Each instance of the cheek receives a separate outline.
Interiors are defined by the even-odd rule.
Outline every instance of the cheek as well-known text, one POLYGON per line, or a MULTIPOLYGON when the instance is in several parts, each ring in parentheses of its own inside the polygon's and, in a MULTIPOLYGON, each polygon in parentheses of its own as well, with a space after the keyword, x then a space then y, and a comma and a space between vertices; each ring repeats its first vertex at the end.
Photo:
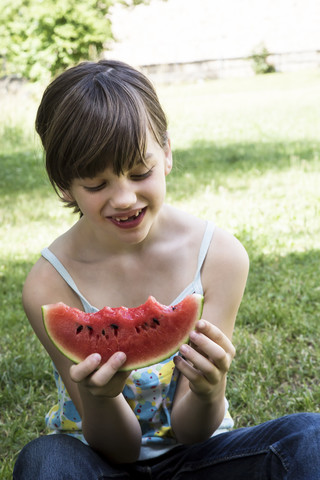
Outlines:
POLYGON ((85 196, 81 195, 79 195, 76 199, 78 205, 80 209, 83 213, 95 213, 96 211, 101 209, 102 203, 98 196, 94 195, 90 196, 86 195, 85 196))
POLYGON ((147 186, 148 194, 155 197, 160 200, 164 197, 166 190, 166 186, 165 177, 163 174, 159 174, 153 178, 147 186))

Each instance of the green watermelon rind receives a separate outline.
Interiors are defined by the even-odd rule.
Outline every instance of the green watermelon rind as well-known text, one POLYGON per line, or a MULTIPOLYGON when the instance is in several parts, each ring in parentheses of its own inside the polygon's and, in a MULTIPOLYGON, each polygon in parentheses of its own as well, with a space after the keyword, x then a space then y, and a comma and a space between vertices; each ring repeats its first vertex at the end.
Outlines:
MULTIPOLYGON (((134 364, 128 363, 128 359, 123 367, 118 370, 121 371, 128 371, 135 370, 147 367, 154 364, 159 363, 169 358, 175 354, 179 349, 181 345, 188 342, 191 329, 185 337, 177 343, 175 347, 171 349, 164 352, 156 357, 155 356, 151 358, 147 361, 143 361, 139 363, 134 362, 134 364)), ((49 338, 55 347, 67 358, 71 361, 76 364, 80 363, 83 359, 73 354, 69 351, 65 349, 57 342, 53 339, 51 333, 48 328, 46 321, 46 312, 50 309, 51 305, 43 305, 41 308, 43 321, 46 332, 49 338)), ((194 317, 193 326, 194 330, 196 322, 201 318, 203 309, 204 299, 202 295, 195 293, 191 295, 198 304, 197 314, 194 317)), ((61 302, 60 302, 62 305, 67 306, 61 302)))
MULTIPOLYGON (((81 358, 74 356, 68 352, 69 351, 63 349, 57 342, 55 342, 51 335, 51 333, 48 328, 45 318, 46 318, 46 313, 50 308, 50 304, 46 305, 41 306, 42 316, 43 323, 47 334, 50 340, 57 349, 67 358, 71 361, 77 364, 81 362, 81 358)), ((64 305, 63 302, 58 302, 64 305)))

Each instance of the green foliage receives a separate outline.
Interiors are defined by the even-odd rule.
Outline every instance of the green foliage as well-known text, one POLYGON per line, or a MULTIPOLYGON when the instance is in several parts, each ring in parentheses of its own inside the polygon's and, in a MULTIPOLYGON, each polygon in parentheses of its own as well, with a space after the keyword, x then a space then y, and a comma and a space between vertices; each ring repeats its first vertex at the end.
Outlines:
MULTIPOLYGON (((150 4, 151 0, 120 0, 119 3, 124 4, 122 5, 129 7, 133 7, 142 4, 150 4)), ((167 0, 162 0, 165 1, 167 0)))
POLYGON ((273 73, 275 72, 275 68, 268 60, 269 55, 270 57, 270 53, 267 48, 263 45, 257 47, 250 57, 252 60, 254 72, 257 74, 262 74, 273 73))
POLYGON ((112 36, 110 20, 106 17, 112 0, 2 0, 0 12, 0 54, 2 58, 2 68, 3 74, 18 74, 32 80, 37 80, 47 77, 48 73, 53 75, 82 60, 93 59, 102 51, 104 42, 112 36))

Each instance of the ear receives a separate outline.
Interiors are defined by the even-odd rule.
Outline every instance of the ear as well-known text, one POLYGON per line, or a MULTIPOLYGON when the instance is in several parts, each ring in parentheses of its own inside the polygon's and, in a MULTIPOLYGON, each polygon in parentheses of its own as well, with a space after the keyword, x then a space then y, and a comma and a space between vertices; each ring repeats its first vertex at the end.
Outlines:
POLYGON ((168 137, 166 145, 164 148, 165 156, 165 174, 166 176, 171 172, 173 164, 172 152, 171 147, 171 141, 168 133, 168 137))

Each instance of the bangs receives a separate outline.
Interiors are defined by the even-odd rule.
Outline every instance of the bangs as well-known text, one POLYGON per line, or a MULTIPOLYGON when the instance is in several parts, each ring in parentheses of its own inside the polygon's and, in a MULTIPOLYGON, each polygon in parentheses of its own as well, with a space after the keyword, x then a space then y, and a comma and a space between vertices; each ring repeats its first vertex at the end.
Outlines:
POLYGON ((51 152, 57 155, 55 159, 55 169, 56 185, 61 189, 69 188, 71 179, 93 177, 111 166, 115 174, 119 175, 130 169, 137 164, 145 161, 147 128, 153 130, 147 115, 145 107, 140 97, 134 89, 108 81, 108 76, 99 72, 93 79, 84 79, 82 87, 79 93, 79 84, 75 93, 71 91, 55 112, 55 117, 61 126, 61 112, 68 112, 64 119, 63 125, 57 137, 57 129, 53 128, 56 136, 50 135, 50 131, 46 134, 47 170, 52 165, 51 152), (95 84, 95 88, 92 88, 92 80, 95 84))
POLYGON ((148 129, 160 146, 164 147, 167 142, 167 119, 152 84, 141 72, 124 63, 113 60, 101 60, 97 62, 83 62, 67 70, 52 81, 45 91, 38 109, 36 119, 36 129, 41 139, 45 152, 46 167, 49 179, 60 198, 76 211, 80 211, 75 203, 65 200, 61 192, 69 190, 74 178, 92 178, 111 167, 117 176, 133 168, 136 164, 145 163, 146 141, 148 129))

